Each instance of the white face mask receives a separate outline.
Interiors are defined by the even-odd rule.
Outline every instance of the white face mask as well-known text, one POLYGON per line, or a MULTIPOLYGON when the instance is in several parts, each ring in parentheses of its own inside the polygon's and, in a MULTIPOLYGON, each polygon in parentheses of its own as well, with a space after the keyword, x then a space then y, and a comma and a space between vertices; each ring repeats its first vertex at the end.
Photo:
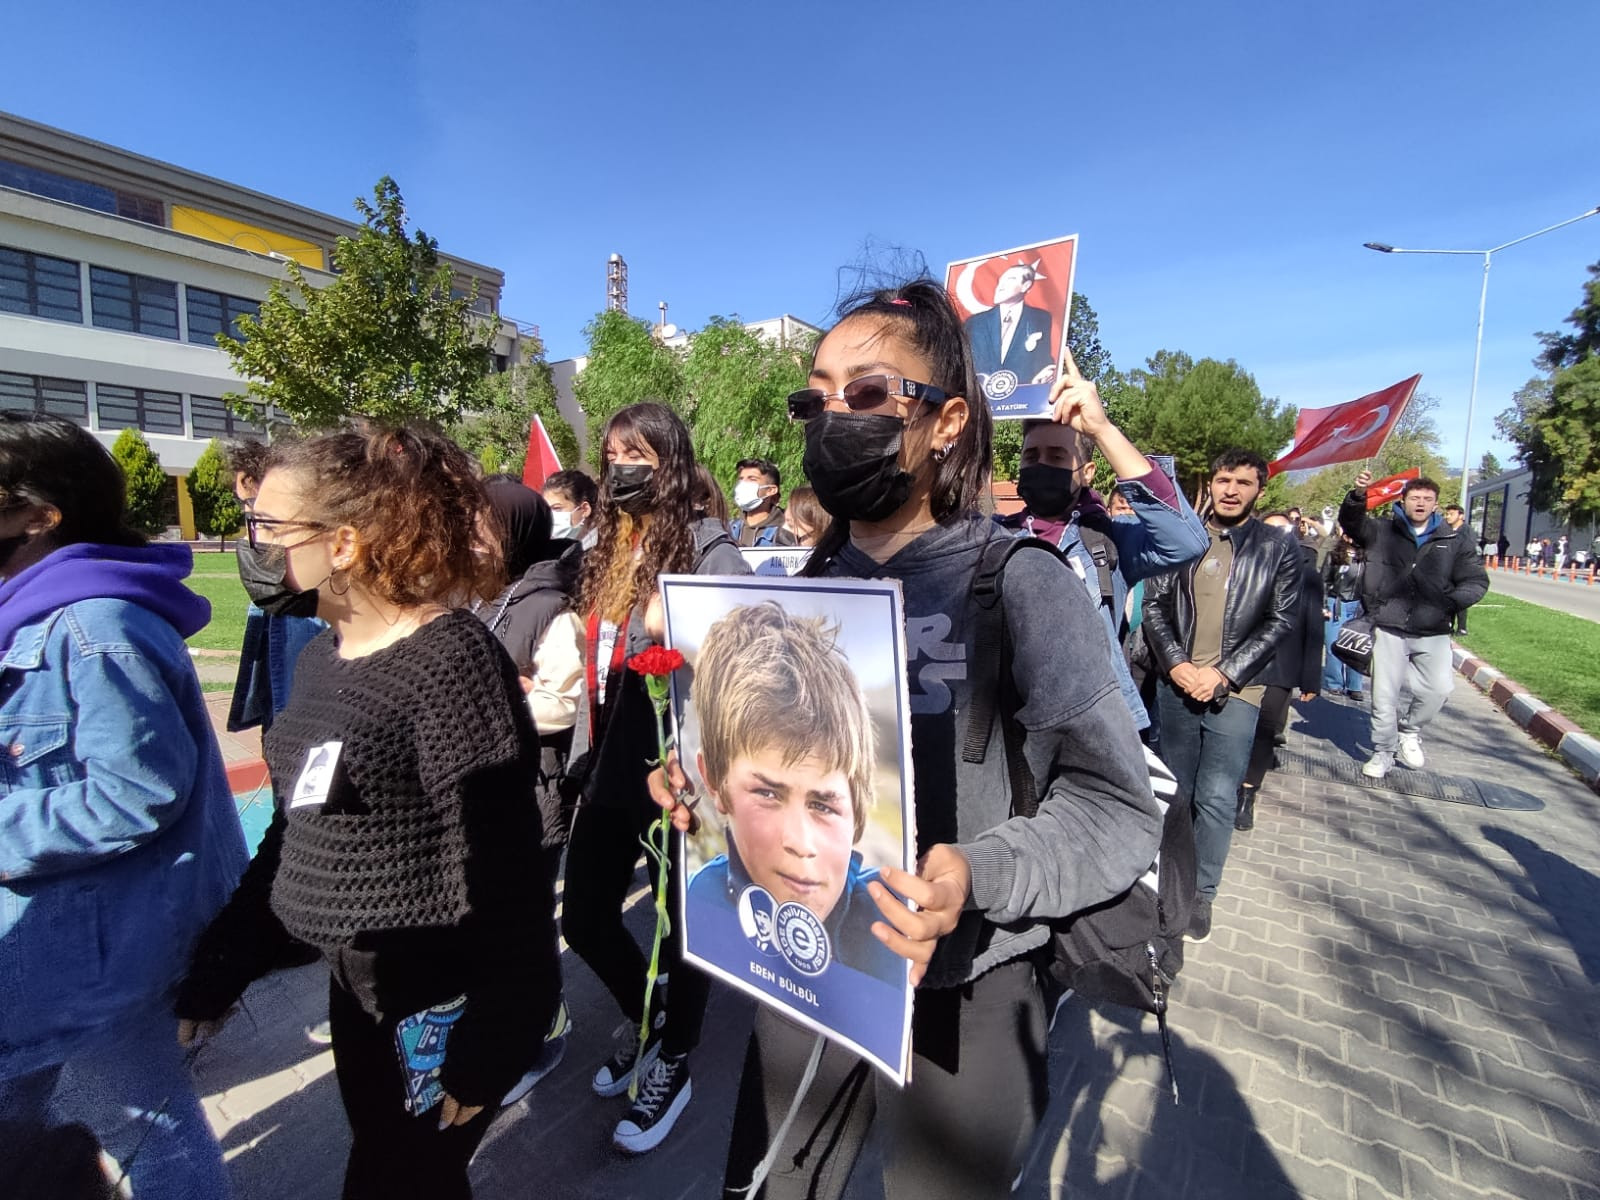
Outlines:
POLYGON ((764 485, 758 482, 749 480, 740 480, 736 485, 734 491, 734 504, 744 512, 751 512, 761 507, 765 501, 759 494, 764 485))

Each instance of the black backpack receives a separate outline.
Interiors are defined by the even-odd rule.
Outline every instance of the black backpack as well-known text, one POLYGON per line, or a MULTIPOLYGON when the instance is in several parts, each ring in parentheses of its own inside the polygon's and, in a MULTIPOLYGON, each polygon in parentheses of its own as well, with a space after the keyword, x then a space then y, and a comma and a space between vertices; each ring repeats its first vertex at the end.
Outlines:
MULTIPOLYGON (((1164 810, 1162 835, 1157 857, 1147 872, 1123 893, 1070 916, 1052 921, 1052 973, 1059 984, 1087 998, 1136 1008, 1156 1014, 1173 1100, 1178 1099, 1167 1019, 1169 985, 1183 963, 1183 937, 1191 917, 1196 885, 1196 860, 1190 798, 1181 794, 1174 774, 1146 747, 1145 756, 1153 793, 1164 810)), ((1023 754, 1023 731, 1015 716, 1021 704, 1012 679, 1013 646, 1005 614, 1002 581, 1005 564, 1018 549, 1039 549, 1061 558, 1055 547, 1037 538, 994 540, 985 547, 973 588, 979 614, 974 661, 990 666, 989 677, 974 688, 963 752, 964 761, 980 764, 985 759, 994 721, 998 715, 1015 814, 1032 817, 1039 808, 1035 782, 1023 754)))

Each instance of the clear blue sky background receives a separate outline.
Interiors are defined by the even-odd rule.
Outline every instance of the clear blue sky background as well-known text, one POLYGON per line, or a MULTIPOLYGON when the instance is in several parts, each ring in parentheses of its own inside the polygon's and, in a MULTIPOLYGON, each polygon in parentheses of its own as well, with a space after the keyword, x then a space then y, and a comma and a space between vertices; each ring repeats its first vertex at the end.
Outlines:
MULTIPOLYGON (((32 4, 5 3, 0 108, 340 215, 385 172, 399 180, 414 217, 447 250, 506 270, 505 312, 542 326, 552 359, 583 352, 582 326, 603 305, 605 258, 617 250, 629 261, 632 312, 696 328, 711 314, 827 320, 841 267, 859 260, 867 241, 922 251, 930 265, 1073 231, 1083 236, 1077 286, 1100 313, 1103 340, 1119 366, 1135 366, 1161 347, 1240 361, 1269 395, 1309 408, 1338 402, 1422 371, 1452 462, 1462 453, 1480 273, 1476 259, 1380 256, 1360 244, 1483 249, 1600 205, 1592 87, 1600 4, 1451 2, 1032 4, 921 2, 489 4, 478 0, 343 0, 158 10, 116 3, 32 4)), ((1492 443, 1492 418, 1531 374, 1535 331, 1554 329, 1578 301, 1585 265, 1600 258, 1600 216, 1495 257, 1472 459, 1492 443)))

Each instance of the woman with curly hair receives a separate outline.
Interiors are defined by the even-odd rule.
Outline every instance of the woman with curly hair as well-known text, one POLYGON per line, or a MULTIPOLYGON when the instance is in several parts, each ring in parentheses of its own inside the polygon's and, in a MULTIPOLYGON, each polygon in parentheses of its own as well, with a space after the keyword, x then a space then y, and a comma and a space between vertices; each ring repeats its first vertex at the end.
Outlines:
POLYGON ((232 900, 203 935, 177 1004, 185 1044, 214 1030, 246 987, 297 942, 316 948, 330 967, 330 1023, 337 1080, 353 1134, 343 1196, 453 1200, 470 1196, 466 1167, 504 1095, 535 1060, 560 995, 553 884, 544 856, 536 795, 540 746, 513 662, 485 623, 458 605, 475 595, 492 597, 501 583, 499 552, 475 546, 488 501, 466 454, 434 432, 409 430, 335 433, 296 444, 270 464, 246 523, 250 541, 292 590, 316 593, 316 613, 332 627, 304 649, 289 702, 263 740, 278 812, 232 900))
MULTIPOLYGON (((671 996, 658 1036, 638 1055, 646 978, 645 956, 623 923, 623 908, 641 852, 641 837, 658 814, 645 783, 658 752, 654 713, 643 679, 626 666, 627 660, 656 640, 660 606, 656 578, 662 573, 749 574, 723 522, 697 514, 700 485, 688 429, 674 411, 646 401, 620 410, 607 422, 602 441, 605 462, 594 545, 585 558, 578 611, 586 623, 586 673, 590 694, 590 764, 583 800, 574 819, 565 874, 563 932, 569 945, 594 970, 623 1011, 615 1052, 597 1071, 591 1083, 596 1094, 613 1097, 626 1091, 639 1071, 637 1100, 613 1133, 616 1147, 632 1154, 651 1150, 665 1138, 691 1097, 687 1055, 698 1041, 708 985, 704 975, 680 962, 676 928, 666 946, 664 968, 671 973, 671 996)), ((678 871, 672 871, 674 912, 678 871)))

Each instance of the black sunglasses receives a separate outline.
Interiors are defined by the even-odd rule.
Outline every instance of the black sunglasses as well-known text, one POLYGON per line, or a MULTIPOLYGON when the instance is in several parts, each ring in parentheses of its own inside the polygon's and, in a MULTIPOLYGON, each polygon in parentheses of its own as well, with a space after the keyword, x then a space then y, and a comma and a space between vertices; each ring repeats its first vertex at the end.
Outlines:
POLYGON ((938 405, 948 400, 947 394, 933 385, 886 374, 871 374, 851 380, 838 393, 828 393, 816 388, 801 389, 791 393, 787 399, 789 416, 792 420, 809 421, 821 415, 828 401, 837 395, 853 413, 878 413, 892 408, 893 400, 903 397, 938 405))

